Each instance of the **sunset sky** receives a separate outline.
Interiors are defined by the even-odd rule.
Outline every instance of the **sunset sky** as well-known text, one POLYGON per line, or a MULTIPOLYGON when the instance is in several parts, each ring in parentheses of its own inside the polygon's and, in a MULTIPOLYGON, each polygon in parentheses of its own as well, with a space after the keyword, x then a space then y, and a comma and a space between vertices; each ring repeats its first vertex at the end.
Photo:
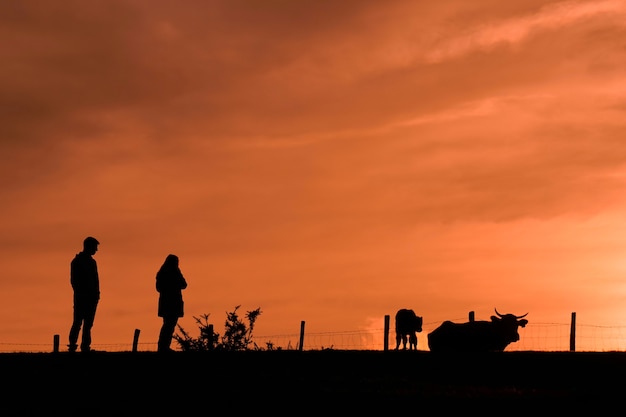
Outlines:
POLYGON ((189 287, 183 292, 186 315, 178 322, 195 334, 194 316, 208 314, 221 333, 226 311, 262 309, 254 332, 259 335, 298 333, 303 319, 309 332, 330 332, 383 327, 383 317, 411 307, 429 323, 466 318, 469 311, 486 320, 496 307, 501 313, 528 314, 529 323, 567 323, 575 311, 580 323, 626 326, 626 0, 542 1, 277 0, 102 0, 90 1, 0 1, 0 156, 0 266, 0 343, 49 344, 58 333, 64 350, 73 312, 68 264, 90 234, 101 242, 97 255, 102 295, 93 330, 93 345, 132 341, 133 330, 141 329, 141 342, 156 342, 161 321, 157 316, 156 272, 169 253, 177 254, 189 287))

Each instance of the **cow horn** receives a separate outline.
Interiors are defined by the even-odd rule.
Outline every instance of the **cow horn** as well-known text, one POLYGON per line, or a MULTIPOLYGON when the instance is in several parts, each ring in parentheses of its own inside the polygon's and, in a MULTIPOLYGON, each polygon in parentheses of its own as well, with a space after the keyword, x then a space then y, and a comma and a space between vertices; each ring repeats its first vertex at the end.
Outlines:
MULTIPOLYGON (((529 312, 525 313, 526 314, 520 316, 516 316, 516 319, 520 319, 525 317, 528 313, 529 312)), ((494 308, 494 309, 496 313, 499 317, 503 317, 503 315, 498 312, 497 309, 494 308)))

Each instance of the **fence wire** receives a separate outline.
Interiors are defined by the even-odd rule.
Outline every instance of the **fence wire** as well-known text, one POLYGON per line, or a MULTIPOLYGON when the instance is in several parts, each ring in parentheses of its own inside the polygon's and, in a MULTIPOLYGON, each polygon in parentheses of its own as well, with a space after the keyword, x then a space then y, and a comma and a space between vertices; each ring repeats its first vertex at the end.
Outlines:
MULTIPOLYGON (((385 350, 385 328, 330 332, 304 333, 302 350, 385 350)), ((571 324, 567 323, 533 323, 519 329, 520 340, 507 346, 506 351, 569 351, 571 324)), ((626 351, 626 326, 613 326, 577 324, 575 330, 574 351, 626 351)), ((300 333, 273 335, 254 335, 250 349, 269 350, 300 350, 300 333)), ((50 343, 22 343, 0 342, 0 353, 39 353, 52 352, 54 348, 52 337, 50 343)), ((133 343, 130 339, 128 342, 116 343, 91 344, 94 350, 112 352, 133 351, 133 343)), ((436 323, 425 323, 423 332, 418 333, 418 350, 428 351, 427 334, 436 327, 436 323)), ((157 351, 157 341, 139 342, 137 344, 137 351, 157 351)), ((394 330, 390 329, 387 343, 388 349, 394 349, 396 345, 394 330)), ((66 346, 62 344, 58 349, 66 352, 66 346)))

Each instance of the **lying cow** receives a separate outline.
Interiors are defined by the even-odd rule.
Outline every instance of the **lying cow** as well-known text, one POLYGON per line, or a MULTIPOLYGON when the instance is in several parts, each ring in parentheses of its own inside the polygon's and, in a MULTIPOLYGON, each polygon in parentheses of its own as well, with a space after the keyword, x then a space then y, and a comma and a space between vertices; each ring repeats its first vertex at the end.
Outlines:
POLYGON ((450 321, 445 321, 437 328, 427 335, 430 352, 474 352, 503 351, 510 343, 519 341, 518 327, 525 327, 529 320, 523 319, 528 313, 521 316, 516 316, 512 314, 501 314, 495 309, 497 316, 491 316, 491 321, 472 321, 464 323, 454 323, 450 321))
POLYGON ((416 332, 421 332, 422 330, 423 318, 415 314, 413 310, 407 309, 401 309, 396 313, 395 320, 396 344, 395 350, 398 350, 401 342, 403 345, 403 350, 406 350, 407 340, 408 338, 409 346, 409 350, 417 350, 417 337, 416 332))

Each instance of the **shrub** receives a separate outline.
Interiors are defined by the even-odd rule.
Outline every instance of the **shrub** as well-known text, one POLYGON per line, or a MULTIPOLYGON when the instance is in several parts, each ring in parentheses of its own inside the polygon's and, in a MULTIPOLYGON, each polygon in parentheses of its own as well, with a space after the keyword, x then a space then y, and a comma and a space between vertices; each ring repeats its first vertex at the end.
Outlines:
MULTIPOLYGON (((213 327, 208 321, 210 314, 204 314, 198 317, 194 316, 193 317, 198 326, 200 335, 194 339, 182 326, 178 325, 178 331, 173 337, 183 351, 203 351, 216 350, 237 351, 250 350, 251 343, 255 350, 261 350, 252 340, 252 334, 256 320, 261 313, 260 307, 254 310, 246 312, 245 317, 248 323, 247 324, 239 317, 238 313, 239 305, 237 305, 232 312, 226 312, 225 329, 223 336, 215 333, 213 327)), ((272 343, 268 341, 268 349, 273 347, 272 343)))

